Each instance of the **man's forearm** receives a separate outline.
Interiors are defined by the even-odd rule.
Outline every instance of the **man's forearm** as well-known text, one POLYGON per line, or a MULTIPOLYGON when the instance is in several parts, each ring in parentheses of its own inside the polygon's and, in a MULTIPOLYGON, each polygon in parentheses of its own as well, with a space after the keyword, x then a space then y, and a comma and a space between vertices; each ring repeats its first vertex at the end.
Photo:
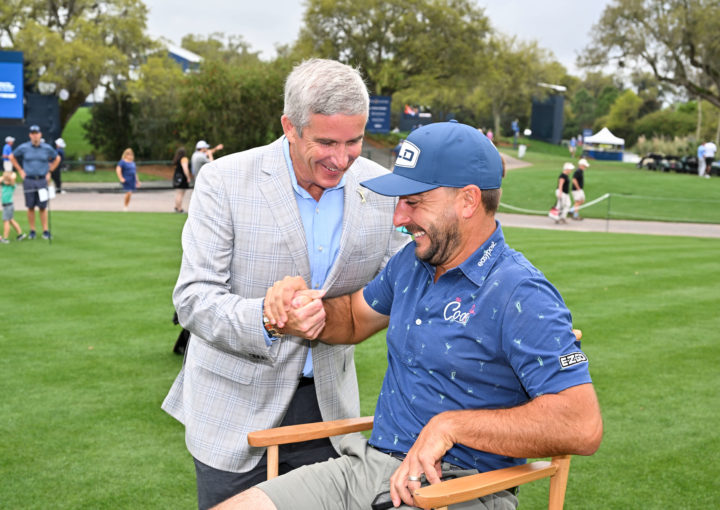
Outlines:
POLYGON ((543 395, 523 405, 511 409, 449 411, 435 416, 425 427, 448 436, 452 443, 465 445, 475 449, 513 457, 543 457, 561 454, 591 455, 599 446, 602 436, 602 421, 595 393, 591 384, 583 384, 556 394, 543 395))
POLYGON ((351 302, 352 295, 346 295, 338 297, 323 300, 323 304, 326 314, 326 323, 324 328, 316 339, 325 343, 332 344, 350 344, 359 343, 364 338, 356 338, 351 302))

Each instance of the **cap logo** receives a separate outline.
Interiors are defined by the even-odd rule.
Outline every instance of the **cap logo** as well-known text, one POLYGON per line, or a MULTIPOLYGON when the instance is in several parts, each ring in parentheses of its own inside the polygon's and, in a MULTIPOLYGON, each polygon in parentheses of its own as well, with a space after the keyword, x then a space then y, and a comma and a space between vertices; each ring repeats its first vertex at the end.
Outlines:
POLYGON ((405 140, 402 145, 395 163, 396 166, 410 168, 414 168, 416 165, 421 151, 418 147, 409 141, 405 140))

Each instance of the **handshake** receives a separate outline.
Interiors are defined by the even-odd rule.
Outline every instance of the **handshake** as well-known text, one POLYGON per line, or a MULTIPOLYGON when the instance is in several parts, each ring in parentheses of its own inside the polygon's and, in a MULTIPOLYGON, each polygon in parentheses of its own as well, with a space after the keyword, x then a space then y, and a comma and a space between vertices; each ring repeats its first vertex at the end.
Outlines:
POLYGON ((316 339, 325 328, 327 315, 322 300, 325 294, 325 290, 313 290, 308 288, 303 278, 298 276, 292 277, 286 276, 267 290, 264 301, 263 313, 265 318, 282 333, 301 337, 312 340, 316 339))

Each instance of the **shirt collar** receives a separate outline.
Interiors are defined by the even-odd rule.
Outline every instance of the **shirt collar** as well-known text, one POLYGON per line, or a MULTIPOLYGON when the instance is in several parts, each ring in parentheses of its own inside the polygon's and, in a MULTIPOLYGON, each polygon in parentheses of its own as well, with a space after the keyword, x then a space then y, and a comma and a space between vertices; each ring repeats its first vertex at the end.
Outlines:
MULTIPOLYGON (((312 198, 308 191, 303 188, 298 184, 296 175, 295 174, 289 148, 289 142, 286 136, 283 135, 282 142, 283 152, 290 175, 292 186, 296 193, 303 198, 312 198)), ((325 191, 341 189, 345 184, 346 174, 343 175, 339 183, 335 187, 326 189, 325 191)))
MULTIPOLYGON (((496 228, 492 235, 467 259, 458 266, 447 272, 459 270, 470 280, 478 286, 482 285, 484 280, 491 270, 506 246, 501 226, 499 221, 495 220, 496 228)), ((426 262, 418 260, 432 276, 435 274, 435 267, 426 262)))

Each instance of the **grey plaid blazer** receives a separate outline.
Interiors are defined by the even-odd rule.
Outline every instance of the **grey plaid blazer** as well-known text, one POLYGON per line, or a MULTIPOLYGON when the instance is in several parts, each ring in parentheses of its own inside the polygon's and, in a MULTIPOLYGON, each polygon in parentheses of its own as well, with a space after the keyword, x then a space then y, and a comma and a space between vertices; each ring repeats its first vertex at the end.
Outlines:
MULTIPOLYGON (((192 332, 183 367, 161 407, 186 426, 186 446, 196 459, 219 470, 245 473, 257 464, 265 450, 247 446, 247 432, 280 425, 296 389, 311 342, 295 337, 285 337, 268 347, 263 337, 262 302, 267 288, 286 275, 300 275, 310 283, 310 270, 305 237, 281 143, 280 139, 269 145, 224 157, 204 166, 197 179, 182 236, 183 260, 173 299, 181 325, 192 332)), ((345 176, 343 231, 338 255, 325 283, 328 298, 359 290, 375 276, 388 260, 408 239, 395 231, 391 223, 396 199, 379 195, 359 186, 359 182, 387 172, 383 167, 359 157, 345 176)), ((330 346, 315 342, 312 349, 316 391, 323 418, 329 420, 358 416, 359 398, 352 346, 330 346)))

